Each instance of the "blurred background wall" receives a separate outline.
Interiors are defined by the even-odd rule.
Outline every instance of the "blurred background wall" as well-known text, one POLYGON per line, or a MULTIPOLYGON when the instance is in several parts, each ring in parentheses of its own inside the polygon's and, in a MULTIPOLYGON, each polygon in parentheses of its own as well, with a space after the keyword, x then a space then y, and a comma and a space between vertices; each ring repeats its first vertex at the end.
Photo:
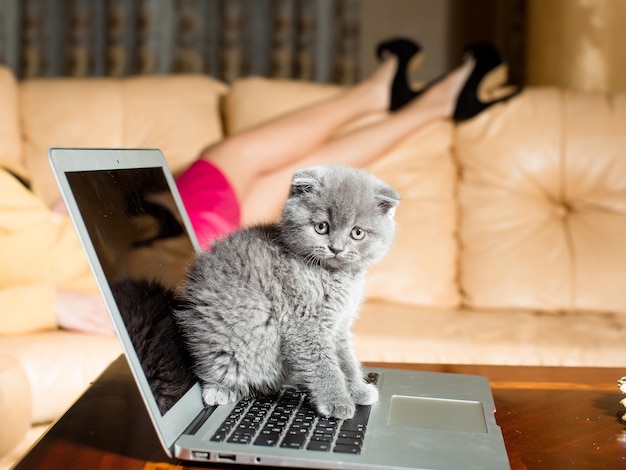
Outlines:
POLYGON ((527 65, 526 82, 530 85, 556 85, 568 88, 589 91, 611 91, 626 90, 626 1, 620 0, 528 0, 527 11, 527 65))
POLYGON ((623 50, 626 37, 626 0, 0 0, 0 62, 10 66, 19 78, 63 76, 121 76, 162 73, 204 73, 229 82, 238 77, 251 75, 312 80, 321 82, 350 84, 368 75, 378 63, 374 53, 376 44, 385 38, 401 35, 420 41, 427 55, 415 79, 426 80, 445 73, 460 62, 464 45, 480 41, 492 41, 502 50, 508 62, 512 82, 533 85, 554 85, 585 90, 612 91, 626 88, 626 55, 623 50))
POLYGON ((511 79, 517 83, 522 83, 524 74, 524 57, 526 5, 526 0, 360 0, 360 59, 362 79, 377 65, 372 52, 379 40, 395 35, 407 36, 416 40, 422 45, 427 57, 415 77, 421 80, 431 79, 450 70, 461 62, 463 51, 466 45, 483 41, 493 42, 503 53, 509 62, 511 79))

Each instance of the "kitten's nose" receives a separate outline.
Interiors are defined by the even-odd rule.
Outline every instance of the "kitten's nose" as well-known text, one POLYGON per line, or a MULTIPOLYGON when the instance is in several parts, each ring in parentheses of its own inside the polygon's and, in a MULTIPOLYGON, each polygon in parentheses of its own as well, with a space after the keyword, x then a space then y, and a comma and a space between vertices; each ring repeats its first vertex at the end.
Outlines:
POLYGON ((329 248, 332 253, 336 255, 342 252, 343 251, 343 247, 339 247, 329 246, 329 248))

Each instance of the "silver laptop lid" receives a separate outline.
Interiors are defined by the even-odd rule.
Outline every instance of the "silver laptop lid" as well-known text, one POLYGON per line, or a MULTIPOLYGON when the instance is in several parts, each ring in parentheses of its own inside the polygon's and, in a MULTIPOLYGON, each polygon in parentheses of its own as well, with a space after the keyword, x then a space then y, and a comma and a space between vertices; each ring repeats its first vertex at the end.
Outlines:
POLYGON ((113 320, 143 398, 163 446, 170 451, 175 441, 203 407, 199 387, 187 367, 188 361, 177 337, 177 330, 170 312, 177 302, 175 291, 198 244, 179 195, 162 153, 154 149, 92 149, 50 148, 49 158, 67 207, 78 232, 90 264, 113 320))

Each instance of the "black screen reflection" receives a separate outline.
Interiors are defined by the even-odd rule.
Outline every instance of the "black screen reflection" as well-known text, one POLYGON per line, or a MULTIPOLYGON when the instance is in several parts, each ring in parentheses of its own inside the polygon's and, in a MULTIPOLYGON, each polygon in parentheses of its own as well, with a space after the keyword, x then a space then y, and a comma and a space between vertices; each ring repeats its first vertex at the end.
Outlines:
POLYGON ((193 256, 193 246, 185 231, 162 170, 158 168, 87 171, 66 173, 69 183, 134 347, 161 413, 165 413, 196 382, 171 311, 179 305, 177 289, 193 256))

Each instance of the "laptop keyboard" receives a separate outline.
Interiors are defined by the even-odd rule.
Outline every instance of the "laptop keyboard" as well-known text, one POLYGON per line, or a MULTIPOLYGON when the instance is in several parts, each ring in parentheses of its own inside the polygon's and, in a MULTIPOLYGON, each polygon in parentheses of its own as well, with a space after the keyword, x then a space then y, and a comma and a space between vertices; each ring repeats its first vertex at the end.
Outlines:
MULTIPOLYGON (((355 414, 351 420, 320 417, 304 391, 293 389, 284 389, 278 397, 266 397, 250 398, 239 401, 211 438, 212 441, 263 446, 273 446, 292 449, 305 449, 313 451, 359 454, 361 449, 366 430, 371 406, 357 406, 355 414)), ((376 374, 369 374, 366 380, 370 383, 375 383, 377 378, 376 374)))

